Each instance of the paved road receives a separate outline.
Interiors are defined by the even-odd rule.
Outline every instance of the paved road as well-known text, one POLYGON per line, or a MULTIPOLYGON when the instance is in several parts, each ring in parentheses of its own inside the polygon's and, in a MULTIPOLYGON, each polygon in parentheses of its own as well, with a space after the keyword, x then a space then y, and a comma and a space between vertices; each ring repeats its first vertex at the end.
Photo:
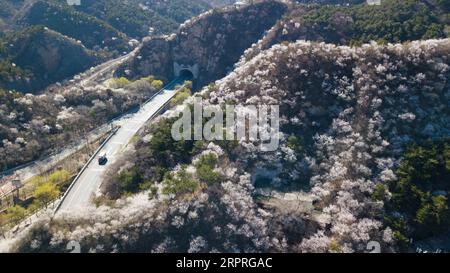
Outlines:
POLYGON ((86 87, 98 84, 101 80, 105 80, 111 78, 114 72, 117 68, 119 66, 125 61, 129 59, 135 55, 139 48, 138 46, 134 50, 127 54, 101 64, 88 71, 86 75, 79 81, 79 86, 86 87))
POLYGON ((165 87, 163 91, 146 104, 137 113, 116 122, 121 126, 117 132, 106 144, 99 152, 98 155, 106 155, 108 159, 108 163, 104 166, 100 166, 97 160, 93 160, 75 183, 61 203, 57 212, 68 212, 80 209, 88 205, 93 195, 100 187, 102 180, 102 175, 104 175, 107 167, 115 162, 122 151, 132 138, 145 123, 165 104, 176 94, 175 85, 180 84, 185 80, 179 78, 169 86, 165 87))

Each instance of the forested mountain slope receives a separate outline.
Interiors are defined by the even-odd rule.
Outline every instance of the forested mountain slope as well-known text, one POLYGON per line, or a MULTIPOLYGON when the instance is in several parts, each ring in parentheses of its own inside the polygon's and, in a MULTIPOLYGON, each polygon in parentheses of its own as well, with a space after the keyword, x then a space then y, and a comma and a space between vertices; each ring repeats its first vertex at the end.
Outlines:
POLYGON ((42 26, 28 28, 19 32, 15 32, 13 36, 10 34, 3 38, 2 50, 0 48, 0 56, 4 57, 0 64, 0 87, 6 89, 13 89, 35 91, 45 88, 48 84, 63 80, 87 69, 105 59, 100 57, 96 52, 87 49, 75 40, 69 38, 42 26))
POLYGON ((132 82, 125 79, 112 79, 107 82, 99 82, 98 84, 85 87, 75 84, 61 88, 55 88, 51 91, 41 95, 25 94, 0 89, 0 137, 1 141, 0 148, 0 170, 3 171, 59 151, 71 144, 78 142, 90 131, 102 125, 121 114, 138 106, 160 88, 163 83, 149 76, 132 82))
MULTIPOLYGON (((389 185, 397 180, 398 169, 408 145, 430 139, 445 139, 449 134, 448 106, 449 92, 450 41, 446 39, 387 45, 368 44, 357 48, 301 41, 276 45, 260 53, 248 62, 242 62, 229 76, 204 89, 201 95, 208 104, 238 103, 247 104, 279 104, 281 119, 281 145, 275 152, 261 152, 258 148, 259 142, 222 142, 194 141, 174 142, 169 134, 176 112, 168 113, 165 119, 142 134, 142 139, 135 144, 135 150, 124 156, 119 168, 111 166, 111 180, 104 193, 117 188, 123 193, 149 189, 140 194, 118 201, 112 206, 105 206, 75 215, 69 215, 39 224, 17 247, 17 251, 63 251, 70 240, 79 241, 86 251, 227 252, 273 251, 278 252, 364 252, 369 241, 379 241, 384 251, 396 251, 400 237, 398 226, 384 222, 384 200, 373 196, 379 185, 389 185), (313 208, 290 210, 286 193, 294 194, 305 185, 313 208)), ((442 221, 448 221, 448 199, 441 197, 439 213, 442 221)))
POLYGON ((119 76, 137 78, 150 74, 169 80, 175 77, 176 72, 173 64, 194 66, 198 67, 196 82, 198 86, 203 86, 226 75, 233 67, 245 50, 260 39, 282 16, 287 10, 287 6, 277 1, 256 1, 251 5, 242 5, 239 9, 233 8, 217 9, 211 10, 189 20, 182 24, 178 31, 170 36, 149 38, 144 40, 135 57, 122 65, 115 73, 119 76))
MULTIPOLYGON (((172 35, 146 38, 126 61, 116 63, 108 75, 125 76, 107 81, 94 79, 90 85, 64 84, 36 95, 0 90, 0 138, 1 168, 6 169, 37 158, 80 138, 83 134, 142 102, 163 84, 154 78, 172 79, 180 65, 199 72, 196 82, 201 91, 191 96, 186 87, 170 104, 173 109, 141 131, 127 147, 117 163, 111 166, 91 207, 78 213, 41 219, 11 250, 29 252, 64 252, 69 241, 79 242, 84 252, 366 252, 369 241, 379 242, 383 252, 416 251, 416 247, 426 243, 434 252, 438 247, 450 251, 440 238, 448 238, 450 223, 450 117, 449 113, 450 81, 449 5, 447 0, 384 0, 380 6, 369 6, 359 1, 255 1, 251 4, 213 10, 187 21, 172 35), (276 151, 261 151, 259 141, 239 141, 173 140, 171 129, 183 108, 190 107, 195 97, 201 98, 208 109, 234 105, 280 105, 280 144, 276 151)), ((40 1, 35 3, 65 16, 55 16, 56 27, 69 28, 94 22, 92 36, 80 32, 79 42, 44 27, 30 27, 26 20, 36 17, 40 23, 47 21, 27 6, 16 16, 6 11, 2 13, 4 23, 18 17, 21 23, 0 35, 1 76, 28 82, 56 75, 65 77, 64 70, 49 74, 36 67, 54 68, 55 64, 42 57, 63 47, 81 56, 79 66, 121 53, 121 44, 129 51, 134 45, 128 43, 132 37, 143 35, 159 22, 165 26, 169 15, 174 23, 190 13, 169 5, 183 1, 146 1, 134 0, 118 3, 123 9, 115 10, 104 1, 96 1, 85 7, 68 7, 62 1, 40 1), (117 39, 109 39, 120 46, 104 46, 103 31, 112 31, 117 39), (134 18, 129 15, 137 5, 140 9, 134 18), (35 63, 30 62, 28 53, 38 57, 35 63), (46 44, 58 46, 41 49, 46 44)), ((206 2, 199 0, 192 7, 199 12, 206 2)))
MULTIPOLYGON (((81 6, 69 6, 65 0, 17 0, 13 1, 5 0, 0 0, 0 74, 1 72, 0 87, 26 92, 34 92, 42 90, 50 84, 66 79, 95 64, 90 58, 86 59, 80 52, 80 58, 74 62, 72 69, 62 66, 56 76, 51 69, 35 60, 37 57, 31 51, 27 54, 32 57, 28 61, 31 65, 23 66, 21 62, 15 61, 22 52, 14 52, 18 47, 14 43, 19 41, 8 37, 23 37, 33 33, 37 33, 35 26, 43 26, 61 34, 61 39, 74 40, 91 51, 88 55, 95 55, 98 61, 104 61, 112 57, 116 57, 132 50, 138 43, 134 38, 139 40, 148 35, 156 35, 173 32, 178 28, 179 24, 192 17, 213 7, 205 1, 189 1, 185 0, 167 1, 148 1, 141 0, 125 1, 113 0, 91 1, 85 0, 81 6)), ((74 60, 74 51, 55 47, 59 43, 49 43, 53 46, 45 47, 40 47, 40 52, 49 57, 57 50, 65 61, 74 60)), ((34 48, 40 46, 35 44, 36 39, 21 39, 21 48, 34 48)))
MULTIPOLYGON (((0 169, 5 170, 30 161, 56 150, 79 137, 80 133, 90 130, 120 113, 129 109, 145 99, 153 90, 142 79, 154 74, 158 79, 171 80, 173 76, 173 59, 169 54, 164 55, 163 47, 158 47, 152 42, 144 42, 135 56, 136 66, 148 69, 143 71, 136 71, 137 75, 123 74, 124 76, 137 81, 129 83, 126 78, 122 79, 127 86, 123 92, 107 92, 104 82, 97 80, 97 95, 92 88, 86 89, 70 83, 52 86, 50 90, 36 96, 5 92, 0 94, 7 103, 3 107, 4 116, 0 122, 0 151, 6 155, 0 161, 0 169), (55 95, 65 103, 49 106, 55 95), (26 107, 16 101, 31 103, 30 100, 40 107, 26 107), (157 61, 151 61, 148 57, 153 52, 162 58, 157 61), (60 111, 62 116, 69 115, 78 118, 58 120, 60 111), (159 73, 155 70, 149 71, 151 67, 159 67, 168 73, 159 73), (25 145, 13 143, 18 137, 24 140, 25 145), (58 95, 69 96, 73 99, 63 99, 58 95), (66 127, 60 121, 69 122, 66 127), (142 66, 138 55, 143 60, 142 66), (19 153, 23 156, 12 156, 19 153), (47 109, 42 113, 40 109, 47 109), (38 126, 29 126, 36 123, 38 126)), ((172 43, 162 39, 167 46, 175 48, 171 52, 187 58, 195 57, 199 63, 206 65, 212 56, 217 59, 215 64, 210 63, 210 71, 205 76, 217 79, 225 75, 246 49, 262 35, 283 13, 285 7, 277 2, 237 11, 225 12, 218 11, 194 20, 189 24, 182 27, 182 31, 190 34, 181 36, 178 42, 172 43), (211 41, 218 38, 216 31, 222 31, 223 22, 233 27, 227 33, 223 33, 216 47, 211 47, 211 41), (212 29, 205 36, 205 40, 191 43, 193 35, 202 33, 206 29, 212 29), (251 27, 246 30, 248 34, 245 38, 238 41, 243 32, 238 30, 250 23, 251 27), (252 21, 245 22, 249 15, 254 16, 252 21)), ((60 81, 72 73, 78 73, 94 64, 97 59, 103 59, 104 55, 86 48, 82 44, 44 27, 35 27, 15 35, 7 35, 1 48, 7 58, 2 64, 2 73, 0 73, 0 87, 12 89, 23 86, 25 90, 37 90, 46 83, 60 81), (60 48, 64 48, 68 55, 61 54, 60 48)))
POLYGON ((356 46, 372 41, 376 41, 380 43, 393 43, 425 39, 450 37, 450 24, 449 1, 422 0, 418 1, 412 0, 401 1, 397 0, 383 0, 381 5, 369 6, 365 4, 350 6, 308 5, 293 5, 285 15, 254 48, 255 52, 249 51, 246 57, 250 59, 252 55, 259 53, 259 49, 268 49, 274 44, 286 41, 295 41, 301 39, 356 46))

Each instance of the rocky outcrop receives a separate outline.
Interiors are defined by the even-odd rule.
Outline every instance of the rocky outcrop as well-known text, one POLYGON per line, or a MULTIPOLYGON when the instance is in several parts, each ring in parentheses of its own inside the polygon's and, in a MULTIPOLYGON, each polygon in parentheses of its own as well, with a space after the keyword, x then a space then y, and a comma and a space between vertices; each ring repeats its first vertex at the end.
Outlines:
POLYGON ((286 5, 277 1, 262 1, 257 3, 240 7, 234 6, 219 10, 212 10, 184 23, 176 34, 170 36, 146 39, 143 43, 139 52, 136 57, 123 65, 115 74, 135 78, 151 74, 168 80, 177 76, 175 67, 195 70, 190 72, 197 75, 196 82, 197 86, 202 86, 225 76, 233 67, 245 50, 260 39, 267 30, 284 14, 287 9, 286 5))

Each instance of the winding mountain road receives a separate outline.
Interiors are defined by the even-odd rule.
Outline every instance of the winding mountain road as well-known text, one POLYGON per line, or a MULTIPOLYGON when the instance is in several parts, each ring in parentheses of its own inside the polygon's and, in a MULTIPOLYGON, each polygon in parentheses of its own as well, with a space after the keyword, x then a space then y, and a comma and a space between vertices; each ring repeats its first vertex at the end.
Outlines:
POLYGON ((108 165, 115 163, 117 158, 133 137, 144 124, 158 114, 161 108, 165 106, 174 96, 179 89, 177 86, 182 85, 185 79, 179 78, 174 81, 164 88, 149 101, 141 107, 141 109, 136 113, 114 122, 114 126, 120 126, 116 133, 106 142, 96 155, 99 156, 106 155, 108 160, 107 164, 103 166, 99 164, 97 160, 92 160, 73 183, 57 207, 56 212, 68 212, 80 210, 88 205, 92 197, 98 190, 102 182, 102 177, 106 172, 108 165))

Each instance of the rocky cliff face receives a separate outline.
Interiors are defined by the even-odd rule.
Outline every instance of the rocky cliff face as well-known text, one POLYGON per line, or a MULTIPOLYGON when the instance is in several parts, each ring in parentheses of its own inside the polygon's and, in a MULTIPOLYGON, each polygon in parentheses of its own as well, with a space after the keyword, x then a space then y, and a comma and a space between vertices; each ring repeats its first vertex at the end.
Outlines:
POLYGON ((263 1, 258 3, 241 7, 231 7, 217 11, 213 10, 203 14, 198 17, 183 24, 177 33, 166 37, 153 38, 145 40, 136 58, 127 63, 118 70, 117 74, 135 78, 149 74, 168 79, 172 79, 183 69, 189 69, 196 77, 197 86, 201 86, 225 76, 233 67, 245 50, 263 36, 264 32, 268 29, 283 15, 287 8, 284 4, 276 1, 263 1))

